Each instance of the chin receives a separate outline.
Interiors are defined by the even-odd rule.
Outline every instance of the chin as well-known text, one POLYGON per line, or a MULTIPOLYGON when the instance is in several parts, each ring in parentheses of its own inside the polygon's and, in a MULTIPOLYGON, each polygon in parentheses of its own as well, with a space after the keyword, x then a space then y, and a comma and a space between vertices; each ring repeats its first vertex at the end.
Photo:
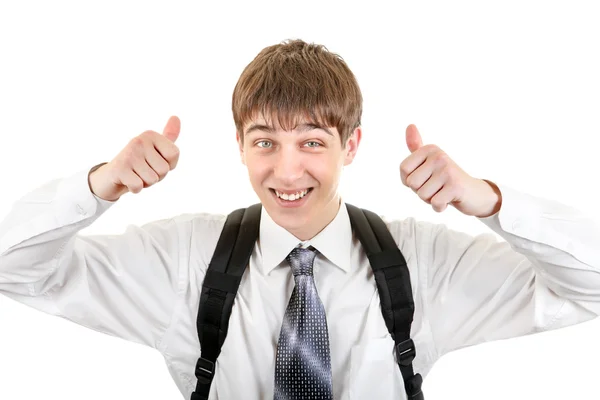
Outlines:
POLYGON ((308 228, 309 219, 301 219, 297 216, 287 215, 289 216, 282 216, 278 218, 273 218, 274 222, 285 230, 293 235, 300 240, 304 240, 308 238, 302 239, 303 232, 305 232, 308 228))

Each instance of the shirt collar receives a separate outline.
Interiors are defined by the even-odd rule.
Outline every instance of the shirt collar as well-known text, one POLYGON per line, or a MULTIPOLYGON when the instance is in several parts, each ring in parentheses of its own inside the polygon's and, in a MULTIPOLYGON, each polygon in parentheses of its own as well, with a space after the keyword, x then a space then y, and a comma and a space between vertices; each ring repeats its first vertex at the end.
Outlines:
POLYGON ((347 273, 350 268, 352 237, 352 232, 348 212, 345 204, 342 200, 336 217, 322 230, 313 238, 303 242, 282 227, 276 224, 263 206, 261 212, 259 239, 259 247, 262 258, 262 269, 265 276, 282 263, 290 252, 301 243, 305 246, 311 245, 335 265, 347 273))

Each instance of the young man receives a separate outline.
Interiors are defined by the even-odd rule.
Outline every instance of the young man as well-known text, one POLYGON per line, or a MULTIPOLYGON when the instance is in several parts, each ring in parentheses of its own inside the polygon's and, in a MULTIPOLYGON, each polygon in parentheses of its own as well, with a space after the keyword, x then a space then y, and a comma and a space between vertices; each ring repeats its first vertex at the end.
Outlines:
MULTIPOLYGON (((262 204, 259 235, 240 284, 231 313, 227 337, 216 364, 210 392, 210 399, 271 399, 275 398, 396 399, 407 398, 403 377, 396 362, 393 342, 382 316, 380 294, 363 248, 351 229, 348 208, 338 191, 341 170, 354 159, 361 140, 362 96, 354 76, 343 60, 323 47, 295 40, 265 48, 244 70, 233 93, 232 106, 241 161, 246 165, 251 183, 262 204)), ((179 150, 174 144, 180 132, 180 119, 171 116, 162 134, 148 130, 133 139, 113 160, 41 187, 19 200, 0 226, 0 293, 48 313, 61 316, 92 329, 156 348, 164 357, 182 396, 188 400, 196 389, 195 367, 201 352, 196 323, 203 281, 227 216, 200 213, 151 222, 140 227, 131 225, 122 235, 81 236, 77 233, 97 220, 127 192, 137 193, 163 179, 177 164, 179 150)), ((424 145, 414 124, 406 129, 406 142, 411 154, 400 165, 400 181, 440 213, 450 204, 466 216, 475 217, 507 241, 497 242, 493 235, 472 236, 413 219, 386 221, 386 226, 407 262, 415 309, 410 335, 416 348, 413 370, 424 378, 441 355, 466 346, 568 326, 595 318, 600 311, 600 259, 596 250, 600 231, 590 218, 569 207, 469 175, 435 145, 424 145)))

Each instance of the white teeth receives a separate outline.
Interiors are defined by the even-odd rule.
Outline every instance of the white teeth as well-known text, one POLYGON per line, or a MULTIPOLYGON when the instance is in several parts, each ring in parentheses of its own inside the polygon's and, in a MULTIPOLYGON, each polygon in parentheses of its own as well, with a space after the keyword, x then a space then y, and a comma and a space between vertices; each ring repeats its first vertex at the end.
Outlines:
POLYGON ((299 199, 303 197, 308 193, 308 189, 293 194, 287 195, 289 194, 282 193, 275 191, 277 196, 282 199, 290 201, 294 201, 299 199))

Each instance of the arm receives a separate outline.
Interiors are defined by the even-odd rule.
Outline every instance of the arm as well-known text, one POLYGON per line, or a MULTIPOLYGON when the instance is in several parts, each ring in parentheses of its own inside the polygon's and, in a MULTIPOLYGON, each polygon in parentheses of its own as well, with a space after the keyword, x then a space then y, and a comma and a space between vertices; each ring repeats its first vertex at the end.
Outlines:
POLYGON ((441 212, 451 205, 467 216, 476 217, 506 241, 499 241, 491 233, 472 236, 449 229, 444 225, 425 223, 416 224, 412 234, 416 237, 418 268, 428 271, 424 290, 425 312, 430 321, 433 337, 439 356, 456 349, 480 343, 559 328, 590 320, 600 314, 600 256, 597 247, 600 242, 600 223, 572 208, 557 202, 521 193, 505 185, 499 186, 490 181, 475 178, 464 171, 443 151, 436 145, 424 145, 420 134, 414 125, 408 125, 406 132, 406 142, 411 153, 400 165, 402 183, 410 188, 436 211, 441 212))
POLYGON ((120 235, 81 236, 79 231, 90 225, 117 202, 104 201, 92 193, 88 181, 89 171, 81 171, 70 177, 53 181, 33 191, 16 202, 9 213, 0 224, 0 293, 15 300, 47 313, 63 317, 94 330, 153 347, 159 346, 161 337, 167 328, 177 300, 180 265, 187 263, 189 241, 182 237, 188 234, 187 225, 175 219, 151 222, 140 227, 131 225, 120 235))
POLYGON ((593 319, 600 314, 600 255, 596 248, 600 242, 600 224, 575 209, 553 201, 532 196, 515 190, 505 185, 498 185, 502 194, 502 206, 496 214, 478 219, 506 241, 498 241, 493 234, 482 234, 475 237, 448 229, 444 225, 422 224, 420 235, 427 240, 417 244, 419 255, 419 267, 428 269, 426 302, 427 310, 439 356, 460 348, 480 343, 561 328, 593 319))

